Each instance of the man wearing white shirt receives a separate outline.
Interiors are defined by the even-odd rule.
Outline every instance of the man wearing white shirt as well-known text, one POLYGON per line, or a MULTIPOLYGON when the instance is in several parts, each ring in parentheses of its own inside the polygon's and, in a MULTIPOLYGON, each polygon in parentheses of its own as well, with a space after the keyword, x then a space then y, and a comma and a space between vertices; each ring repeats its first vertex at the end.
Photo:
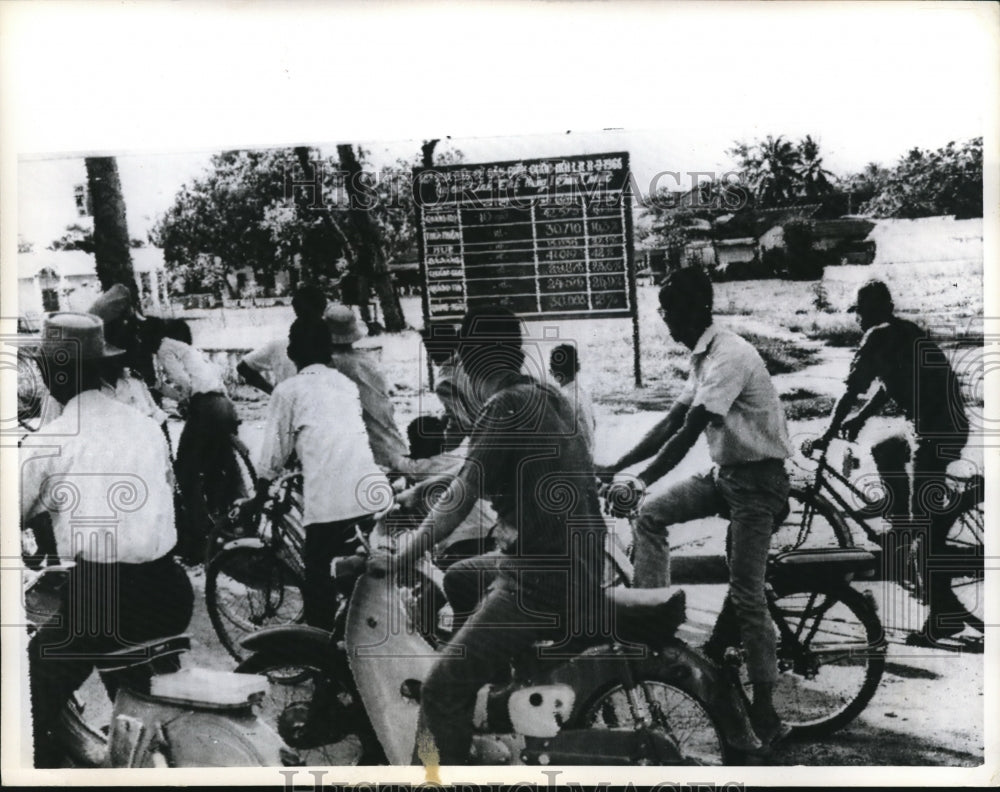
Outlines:
POLYGON ((332 625, 334 592, 331 585, 330 564, 351 534, 358 519, 386 507, 391 487, 374 460, 363 418, 358 386, 328 365, 332 347, 330 331, 321 318, 295 320, 289 332, 288 354, 298 367, 297 375, 279 384, 272 393, 260 460, 256 504, 263 501, 271 480, 281 474, 293 451, 302 464, 305 537, 305 622, 326 629, 332 625))
POLYGON ((42 513, 50 515, 57 553, 63 561, 74 562, 57 617, 38 631, 28 646, 36 767, 53 767, 56 753, 49 733, 70 696, 87 678, 100 654, 182 632, 188 625, 194 604, 189 579, 170 554, 176 542, 169 456, 164 436, 155 421, 101 391, 109 375, 108 362, 123 353, 105 343, 101 319, 88 314, 58 313, 48 316, 43 327, 39 366, 50 392, 66 409, 50 424, 45 436, 29 435, 21 443, 21 524, 42 513))
POLYGON ((652 457, 652 461, 634 480, 615 484, 610 501, 637 502, 647 487, 670 471, 684 458, 704 431, 715 469, 680 481, 643 504, 635 524, 635 586, 654 587, 669 584, 668 526, 721 513, 730 518, 726 544, 730 578, 726 599, 705 651, 718 659, 737 631, 747 655, 747 668, 754 692, 750 714, 758 737, 765 747, 787 735, 789 728, 782 723, 773 705, 773 692, 777 679, 776 638, 765 595, 765 577, 771 536, 779 514, 787 505, 789 482, 783 461, 793 453, 779 397, 759 353, 745 339, 712 323, 713 289, 707 273, 695 266, 672 272, 660 292, 660 312, 673 339, 691 349, 691 371, 685 389, 665 417, 613 465, 603 470, 604 478, 652 457))

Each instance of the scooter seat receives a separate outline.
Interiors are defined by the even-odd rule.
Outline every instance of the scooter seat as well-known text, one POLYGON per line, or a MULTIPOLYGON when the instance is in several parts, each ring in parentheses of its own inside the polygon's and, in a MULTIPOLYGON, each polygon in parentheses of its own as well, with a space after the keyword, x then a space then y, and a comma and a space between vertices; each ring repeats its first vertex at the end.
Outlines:
POLYGON ((104 654, 95 664, 98 670, 104 672, 118 671, 180 655, 190 650, 190 636, 185 634, 139 644, 104 654))
POLYGON ((254 674, 242 674, 199 668, 187 668, 175 673, 156 676, 151 681, 150 692, 153 697, 179 704, 212 708, 229 708, 246 706, 253 698, 267 691, 269 683, 265 676, 254 674))
POLYGON ((633 588, 615 587, 605 591, 605 599, 611 610, 614 628, 613 637, 625 641, 656 645, 672 637, 678 628, 686 620, 686 596, 683 589, 667 588, 633 588))

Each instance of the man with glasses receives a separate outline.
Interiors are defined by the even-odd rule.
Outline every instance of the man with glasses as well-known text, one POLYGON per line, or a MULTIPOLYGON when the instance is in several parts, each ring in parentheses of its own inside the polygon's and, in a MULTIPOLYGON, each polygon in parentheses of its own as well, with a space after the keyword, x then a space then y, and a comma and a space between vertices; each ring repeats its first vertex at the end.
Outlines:
POLYGON ((691 371, 685 389, 666 415, 634 448, 600 473, 604 480, 652 456, 654 460, 635 478, 612 484, 609 494, 610 503, 639 504, 647 487, 674 468, 688 453, 704 430, 715 469, 679 481, 643 504, 635 526, 635 586, 654 587, 669 585, 668 525, 719 514, 730 518, 726 544, 731 579, 725 602, 705 651, 710 657, 720 658, 732 633, 738 629, 747 655, 747 664, 754 691, 750 718, 764 747, 787 735, 789 728, 781 721, 773 705, 773 689, 777 679, 775 630, 769 614, 765 594, 765 576, 770 540, 778 515, 786 508, 789 485, 783 462, 792 452, 780 401, 762 359, 753 346, 736 334, 712 324, 713 289, 706 272, 692 266, 671 273, 659 294, 660 312, 673 339, 691 349, 691 371))

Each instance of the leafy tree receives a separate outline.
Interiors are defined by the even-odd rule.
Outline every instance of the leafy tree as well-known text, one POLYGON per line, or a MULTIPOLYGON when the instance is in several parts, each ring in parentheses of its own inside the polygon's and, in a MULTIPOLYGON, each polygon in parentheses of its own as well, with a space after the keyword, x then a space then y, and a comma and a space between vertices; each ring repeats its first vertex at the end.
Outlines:
POLYGON ((285 265, 279 261, 277 244, 269 227, 264 224, 266 208, 284 200, 286 163, 293 157, 289 150, 276 149, 259 151, 229 151, 212 157, 210 172, 182 187, 171 206, 150 232, 150 241, 163 248, 168 269, 186 283, 189 291, 207 289, 218 292, 225 288, 234 296, 225 277, 226 273, 248 265, 263 282, 272 281, 274 272, 285 265))
POLYGON ((954 215, 959 218, 983 217, 983 139, 978 137, 961 144, 950 142, 945 146, 934 151, 915 148, 910 150, 885 177, 874 196, 864 205, 863 210, 867 214, 883 217, 913 218, 940 215, 954 215))

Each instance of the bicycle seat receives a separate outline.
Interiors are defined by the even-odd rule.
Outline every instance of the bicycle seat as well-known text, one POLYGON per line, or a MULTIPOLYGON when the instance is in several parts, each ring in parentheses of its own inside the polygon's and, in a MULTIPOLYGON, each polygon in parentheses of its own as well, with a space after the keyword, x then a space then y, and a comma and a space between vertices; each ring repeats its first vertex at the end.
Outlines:
POLYGON ((873 553, 860 548, 820 548, 816 549, 793 550, 779 554, 770 559, 768 569, 768 580, 775 589, 817 590, 826 586, 842 584, 855 577, 872 577, 876 568, 876 559, 873 553))
POLYGON ((106 653, 95 664, 98 670, 104 672, 118 671, 146 664, 151 664, 169 658, 173 658, 190 650, 190 636, 185 634, 162 639, 158 639, 106 653))

